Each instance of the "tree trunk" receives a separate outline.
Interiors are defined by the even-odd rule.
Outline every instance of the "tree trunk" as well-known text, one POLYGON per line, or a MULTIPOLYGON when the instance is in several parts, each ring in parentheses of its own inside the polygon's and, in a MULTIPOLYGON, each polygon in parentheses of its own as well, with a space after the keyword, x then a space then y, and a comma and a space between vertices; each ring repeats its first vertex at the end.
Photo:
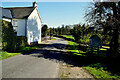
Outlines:
POLYGON ((112 35, 112 38, 110 44, 110 50, 109 55, 110 53, 111 57, 116 57, 120 55, 120 49, 119 51, 120 47, 120 38, 119 27, 116 27, 116 29, 114 29, 114 31, 112 35))
MULTIPOLYGON (((119 24, 117 24, 119 23, 115 24, 115 28, 113 30, 112 38, 110 44, 110 49, 109 53, 111 57, 115 57, 115 58, 120 55, 120 33, 119 24)), ((113 2, 113 7, 112 5, 113 11, 113 16, 118 20, 119 20, 117 16, 117 12, 116 3, 113 2)))

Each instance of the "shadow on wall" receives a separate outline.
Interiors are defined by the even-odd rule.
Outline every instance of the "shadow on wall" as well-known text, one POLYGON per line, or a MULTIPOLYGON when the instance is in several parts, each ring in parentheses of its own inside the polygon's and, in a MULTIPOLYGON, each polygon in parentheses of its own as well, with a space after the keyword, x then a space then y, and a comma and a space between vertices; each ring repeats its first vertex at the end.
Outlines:
POLYGON ((28 20, 27 25, 27 34, 28 40, 27 41, 31 43, 32 42, 36 42, 40 41, 40 37, 41 39, 40 34, 40 26, 37 20, 37 17, 35 17, 33 18, 28 20))

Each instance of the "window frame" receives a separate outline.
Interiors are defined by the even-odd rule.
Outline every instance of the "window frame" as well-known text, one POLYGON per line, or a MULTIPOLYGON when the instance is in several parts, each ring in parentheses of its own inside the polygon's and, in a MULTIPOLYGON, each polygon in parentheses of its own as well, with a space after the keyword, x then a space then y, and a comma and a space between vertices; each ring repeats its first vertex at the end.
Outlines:
POLYGON ((18 20, 13 20, 13 26, 16 27, 18 26, 18 20))

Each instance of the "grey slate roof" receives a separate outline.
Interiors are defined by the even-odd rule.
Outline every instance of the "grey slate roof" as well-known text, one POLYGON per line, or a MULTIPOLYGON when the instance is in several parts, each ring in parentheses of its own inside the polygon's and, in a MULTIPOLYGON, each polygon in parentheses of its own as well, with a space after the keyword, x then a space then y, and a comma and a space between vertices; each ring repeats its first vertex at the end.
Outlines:
POLYGON ((23 19, 28 18, 28 17, 32 12, 35 8, 36 7, 15 7, 13 8, 5 8, 3 9, 7 9, 11 11, 12 18, 19 19, 23 19))
POLYGON ((0 17, 3 18, 1 17, 6 18, 12 18, 11 11, 9 9, 5 9, 1 7, 0 8, 0 15, 1 13, 0 17))

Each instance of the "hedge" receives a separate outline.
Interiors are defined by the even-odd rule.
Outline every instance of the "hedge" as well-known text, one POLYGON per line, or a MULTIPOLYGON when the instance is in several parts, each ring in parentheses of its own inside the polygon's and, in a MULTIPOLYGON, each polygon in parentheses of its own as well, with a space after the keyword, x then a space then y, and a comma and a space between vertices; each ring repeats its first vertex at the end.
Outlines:
POLYGON ((24 36, 15 36, 14 33, 13 27, 11 23, 6 21, 2 21, 2 50, 10 52, 15 52, 19 49, 23 47, 25 47, 27 40, 28 39, 24 36))

